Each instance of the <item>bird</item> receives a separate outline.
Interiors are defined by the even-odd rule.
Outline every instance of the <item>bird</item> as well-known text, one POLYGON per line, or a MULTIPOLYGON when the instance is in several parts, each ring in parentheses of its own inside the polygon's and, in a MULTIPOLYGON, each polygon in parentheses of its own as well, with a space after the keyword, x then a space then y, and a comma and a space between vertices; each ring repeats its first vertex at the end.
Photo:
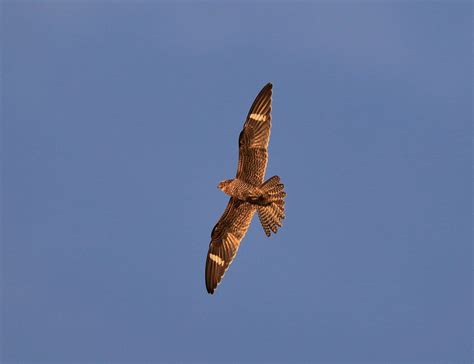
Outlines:
POLYGON ((267 83, 257 95, 248 113, 238 141, 239 153, 236 178, 222 181, 218 184, 218 188, 231 197, 222 215, 212 230, 205 268, 205 281, 207 292, 213 294, 236 255, 241 242, 247 231, 256 211, 267 238, 282 226, 282 221, 285 217, 285 196, 284 185, 281 181, 279 176, 274 176, 264 181, 268 158, 268 147, 271 129, 272 93, 272 83, 267 83))

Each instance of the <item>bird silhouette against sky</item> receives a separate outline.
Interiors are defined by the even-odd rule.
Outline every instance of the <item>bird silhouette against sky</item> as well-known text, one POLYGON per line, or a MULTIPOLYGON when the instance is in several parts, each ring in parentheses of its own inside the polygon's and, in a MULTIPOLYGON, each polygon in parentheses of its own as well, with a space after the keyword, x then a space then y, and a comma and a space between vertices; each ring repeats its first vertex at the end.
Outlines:
POLYGON ((205 275, 206 286, 208 293, 213 294, 236 255, 240 244, 247 231, 255 212, 257 212, 265 233, 268 237, 282 226, 282 221, 285 216, 284 186, 280 181, 279 176, 273 176, 264 182, 265 173, 268 159, 268 147, 271 129, 272 89, 272 84, 268 83, 264 86, 255 99, 249 111, 239 138, 239 157, 236 178, 223 181, 219 183, 218 188, 231 197, 224 212, 212 231, 206 262, 205 275))

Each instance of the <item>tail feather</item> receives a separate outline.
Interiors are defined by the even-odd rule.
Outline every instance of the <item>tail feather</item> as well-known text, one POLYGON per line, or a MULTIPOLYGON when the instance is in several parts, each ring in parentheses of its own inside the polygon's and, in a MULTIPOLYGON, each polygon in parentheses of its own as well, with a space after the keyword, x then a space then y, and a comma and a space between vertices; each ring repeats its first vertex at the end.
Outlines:
POLYGON ((284 189, 284 185, 280 182, 280 178, 277 176, 273 176, 262 184, 261 188, 264 194, 267 196, 269 204, 267 205, 262 205, 257 208, 259 218, 266 235, 270 236, 272 232, 277 234, 278 228, 282 226, 282 221, 285 217, 284 209, 285 203, 284 197, 286 196, 284 189))

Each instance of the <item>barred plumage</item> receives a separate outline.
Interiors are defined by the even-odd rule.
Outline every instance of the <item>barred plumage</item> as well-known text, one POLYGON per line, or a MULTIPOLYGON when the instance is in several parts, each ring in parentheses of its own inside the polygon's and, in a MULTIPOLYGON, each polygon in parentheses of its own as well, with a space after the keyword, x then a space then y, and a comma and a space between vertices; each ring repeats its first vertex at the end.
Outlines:
POLYGON ((270 231, 277 234, 278 228, 282 226, 282 221, 285 217, 284 212, 284 197, 287 195, 284 191, 284 185, 280 182, 280 178, 277 176, 273 176, 262 185, 261 187, 263 194, 268 195, 267 201, 271 203, 257 207, 258 215, 264 230, 267 236, 271 235, 270 231))
POLYGON ((271 130, 272 84, 268 83, 258 94, 249 111, 242 131, 239 136, 239 158, 236 179, 220 182, 219 187, 231 197, 223 214, 213 229, 211 235, 211 240, 206 261, 205 278, 207 291, 212 294, 235 257, 241 241, 245 235, 255 211, 257 211, 263 228, 267 236, 277 232, 285 216, 284 186, 277 175, 264 182, 268 156, 267 149, 271 130))

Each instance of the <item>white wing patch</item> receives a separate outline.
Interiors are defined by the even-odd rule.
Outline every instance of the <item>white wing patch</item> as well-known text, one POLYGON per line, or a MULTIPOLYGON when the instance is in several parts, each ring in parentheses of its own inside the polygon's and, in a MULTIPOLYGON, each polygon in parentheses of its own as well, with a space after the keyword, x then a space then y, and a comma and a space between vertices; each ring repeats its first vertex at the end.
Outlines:
POLYGON ((216 255, 211 253, 212 254, 209 254, 210 259, 216 263, 221 266, 223 266, 225 262, 223 259, 216 255))
POLYGON ((267 115, 265 114, 257 114, 254 113, 250 114, 249 118, 250 118, 257 121, 266 121, 267 119, 267 115))

